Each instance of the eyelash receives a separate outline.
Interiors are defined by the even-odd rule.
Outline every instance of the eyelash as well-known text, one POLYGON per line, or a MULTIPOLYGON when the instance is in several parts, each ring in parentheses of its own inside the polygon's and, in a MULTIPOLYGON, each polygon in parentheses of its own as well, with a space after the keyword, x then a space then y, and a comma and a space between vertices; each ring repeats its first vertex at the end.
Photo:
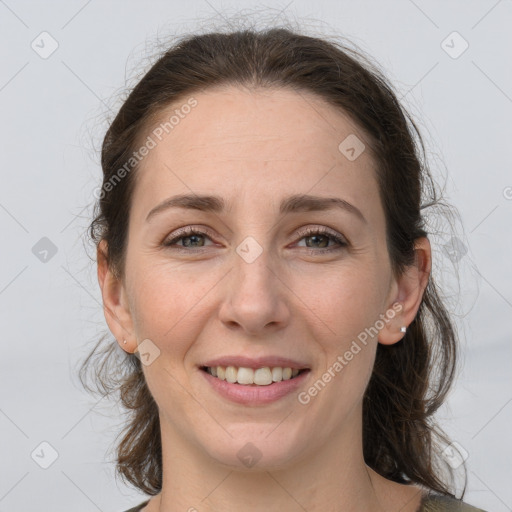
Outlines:
MULTIPOLYGON (((322 249, 306 248, 312 253, 320 253, 324 254, 343 249, 349 245, 345 239, 325 228, 309 228, 300 232, 300 240, 308 237, 321 235, 326 237, 338 244, 338 246, 329 248, 322 249)), ((180 252, 191 253, 196 253, 203 252, 204 248, 196 248, 172 247, 173 244, 184 238, 195 235, 202 235, 208 238, 213 238, 211 233, 207 230, 202 231, 192 227, 187 227, 177 233, 175 237, 170 240, 164 241, 163 246, 180 252)))

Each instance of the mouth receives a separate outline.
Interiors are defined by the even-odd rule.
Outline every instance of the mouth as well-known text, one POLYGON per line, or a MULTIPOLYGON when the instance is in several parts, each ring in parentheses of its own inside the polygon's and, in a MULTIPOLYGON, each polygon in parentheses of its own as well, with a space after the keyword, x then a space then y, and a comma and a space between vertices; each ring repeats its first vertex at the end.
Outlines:
POLYGON ((295 379, 301 375, 310 371, 309 368, 273 367, 268 366, 255 369, 246 367, 224 366, 201 366, 200 370, 219 380, 225 381, 229 383, 255 387, 266 386, 283 381, 295 379))
POLYGON ((265 406, 291 396, 306 384, 311 368, 299 368, 264 366, 259 366, 255 368, 228 366, 199 366, 200 374, 204 376, 205 381, 216 394, 226 400, 247 407, 265 406))

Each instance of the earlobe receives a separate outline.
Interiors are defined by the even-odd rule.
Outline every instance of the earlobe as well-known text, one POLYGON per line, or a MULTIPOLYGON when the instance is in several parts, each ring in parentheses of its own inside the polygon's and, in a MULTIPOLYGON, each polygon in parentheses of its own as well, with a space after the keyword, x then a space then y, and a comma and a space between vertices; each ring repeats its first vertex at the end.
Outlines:
POLYGON ((407 330, 407 326, 404 322, 403 318, 404 304, 399 302, 395 302, 392 307, 387 310, 384 315, 380 316, 385 320, 381 321, 382 329, 380 329, 378 336, 379 343, 386 345, 391 345, 396 343, 402 339, 405 335, 407 330))
POLYGON ((133 324, 130 312, 125 297, 125 292, 123 283, 108 266, 107 253, 107 245, 105 240, 101 240, 97 248, 97 272, 99 285, 101 289, 105 319, 110 330, 123 350, 132 354, 136 349, 137 345, 133 331, 133 324))
POLYGON ((415 260, 394 283, 394 297, 391 297, 391 302, 400 304, 401 308, 379 333, 378 339, 381 344, 387 345, 391 345, 401 340, 404 336, 408 327, 414 320, 423 299, 424 292, 428 284, 431 270, 431 249, 429 240, 424 236, 415 241, 415 260))

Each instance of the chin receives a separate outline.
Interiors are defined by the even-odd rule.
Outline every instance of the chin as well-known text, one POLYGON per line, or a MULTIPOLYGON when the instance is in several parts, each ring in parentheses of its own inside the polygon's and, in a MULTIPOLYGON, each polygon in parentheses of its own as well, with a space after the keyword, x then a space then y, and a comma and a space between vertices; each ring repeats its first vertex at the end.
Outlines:
POLYGON ((217 462, 232 470, 248 472, 253 472, 285 469, 296 463, 296 458, 303 450, 299 447, 295 446, 290 438, 282 439, 278 436, 272 439, 273 434, 269 434, 258 426, 258 433, 251 435, 246 426, 243 438, 238 438, 235 436, 227 443, 208 448, 207 450, 212 458, 217 462))

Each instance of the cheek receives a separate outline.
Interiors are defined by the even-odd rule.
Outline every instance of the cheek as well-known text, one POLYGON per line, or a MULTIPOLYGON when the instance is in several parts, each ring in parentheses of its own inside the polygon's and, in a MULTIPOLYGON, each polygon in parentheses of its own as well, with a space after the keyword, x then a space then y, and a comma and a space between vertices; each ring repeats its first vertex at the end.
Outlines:
POLYGON ((314 322, 317 326, 315 338, 321 345, 321 349, 324 353, 324 360, 320 378, 330 387, 329 400, 333 404, 346 404, 339 409, 340 414, 347 414, 349 409, 361 400, 372 373, 377 345, 376 331, 372 328, 379 317, 381 300, 377 273, 371 265, 349 265, 322 277, 320 287, 317 280, 311 279, 301 280, 299 296, 306 297, 308 323, 314 322))
POLYGON ((215 278, 212 273, 199 273, 186 272, 175 266, 171 268, 166 264, 154 262, 150 264, 140 265, 137 271, 133 271, 131 285, 131 295, 137 339, 143 339, 148 338, 155 342, 161 349, 170 350, 181 350, 180 339, 190 340, 201 331, 200 315, 204 315, 204 308, 202 304, 215 282, 215 278))
POLYGON ((381 298, 376 273, 368 267, 352 265, 348 266, 323 274, 320 278, 312 276, 299 279, 293 288, 307 307, 306 312, 311 319, 316 318, 320 329, 330 338, 337 347, 343 347, 346 343, 350 343, 360 333, 374 324, 380 312, 381 298))

